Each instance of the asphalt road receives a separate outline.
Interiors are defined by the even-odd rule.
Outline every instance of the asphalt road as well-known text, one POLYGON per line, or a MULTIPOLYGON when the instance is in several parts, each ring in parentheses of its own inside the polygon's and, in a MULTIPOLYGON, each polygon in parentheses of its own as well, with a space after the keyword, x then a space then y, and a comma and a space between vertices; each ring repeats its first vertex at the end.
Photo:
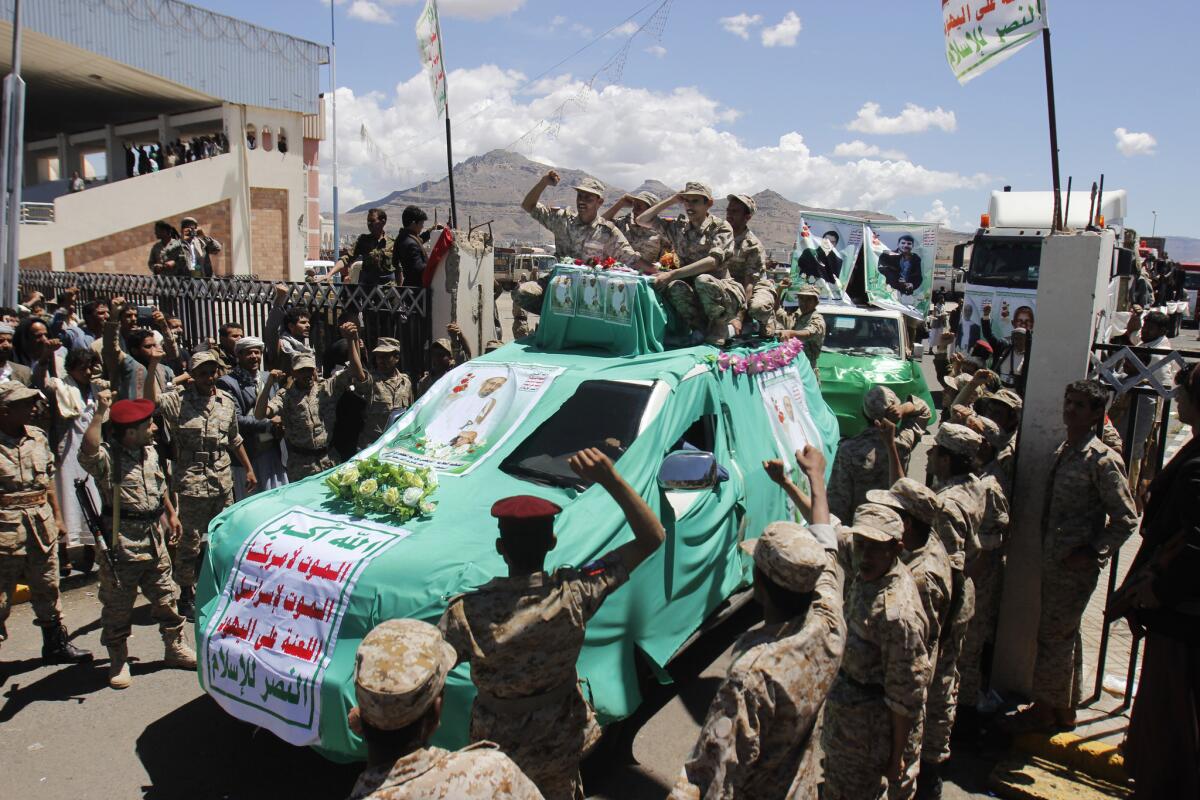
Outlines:
MULTIPOLYGON (((107 661, 68 667, 40 667, 40 641, 28 603, 16 607, 8 625, 11 638, 0 650, 0 755, 4 798, 80 799, 85 798, 204 798, 345 797, 361 766, 332 764, 308 749, 289 746, 272 735, 229 717, 200 691, 195 674, 161 668, 161 643, 144 602, 137 607, 130 651, 134 658, 132 687, 120 693, 107 688, 107 661)), ((585 785, 592 797, 631 800, 665 797, 694 741, 709 703, 729 663, 730 644, 739 632, 757 623, 756 610, 750 605, 696 642, 672 667, 672 685, 652 687, 640 712, 605 739, 597 753, 584 765, 585 785)), ((63 595, 65 618, 77 645, 90 649, 102 659, 95 580, 75 575, 63 595)), ((947 798, 983 797, 990 764, 971 756, 953 759, 945 794, 947 798)), ((924 450, 914 455, 913 474, 924 474, 924 450)), ((925 368, 932 381, 932 367, 927 358, 925 368)))

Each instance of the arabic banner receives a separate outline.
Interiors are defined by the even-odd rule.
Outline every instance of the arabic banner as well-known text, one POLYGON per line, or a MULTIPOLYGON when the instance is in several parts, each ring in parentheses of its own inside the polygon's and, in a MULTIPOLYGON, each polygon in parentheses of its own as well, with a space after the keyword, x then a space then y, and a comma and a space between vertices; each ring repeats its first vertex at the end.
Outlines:
POLYGON ((963 84, 1008 58, 1033 40, 1046 27, 1045 0, 1030 0, 1017 4, 1010 0, 993 0, 962 3, 955 0, 942 0, 943 22, 948 63, 957 80, 963 84))
POLYGON ((447 114, 447 86, 442 53, 440 22, 436 0, 426 0, 425 5, 417 20, 415 29, 420 60, 429 77, 432 92, 439 119, 447 114))
POLYGON ((362 455, 377 454, 381 459, 411 467, 427 467, 453 476, 469 473, 514 432, 564 368, 523 364, 485 363, 471 361, 452 370, 435 383, 409 412, 402 417, 395 432, 384 436, 382 447, 369 448, 362 455))
POLYGON ((771 424, 777 455, 790 469, 793 478, 804 491, 808 491, 807 484, 795 463, 795 453, 809 443, 820 449, 823 445, 821 434, 814 423, 809 407, 804 383, 796 365, 790 365, 781 370, 759 373, 756 377, 759 393, 771 424))
POLYGON ((899 221, 895 222, 876 220, 864 226, 864 238, 869 244, 864 250, 864 275, 867 298, 870 303, 879 307, 897 310, 915 319, 923 320, 928 312, 934 262, 936 257, 938 225, 899 221))
POLYGON ((791 284, 784 300, 794 302, 796 289, 805 284, 816 286, 823 301, 850 302, 844 292, 854 266, 862 240, 862 220, 846 216, 808 212, 801 216, 796 247, 792 255, 791 284))
POLYGON ((356 520, 294 508, 262 525, 245 540, 220 596, 218 608, 209 619, 201 639, 199 671, 201 683, 229 714, 271 731, 294 746, 319 743, 321 682, 337 641, 339 629, 358 578, 367 564, 409 534, 407 530, 379 527, 356 520))

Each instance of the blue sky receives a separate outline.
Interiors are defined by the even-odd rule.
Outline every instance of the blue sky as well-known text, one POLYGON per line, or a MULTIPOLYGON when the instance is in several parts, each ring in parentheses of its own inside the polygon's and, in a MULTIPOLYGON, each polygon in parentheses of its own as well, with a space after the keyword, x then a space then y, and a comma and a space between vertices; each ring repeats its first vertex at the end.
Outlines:
MULTIPOLYGON (((1035 44, 963 87, 956 83, 946 63, 938 4, 925 3, 671 2, 661 37, 621 30, 571 54, 629 16, 639 26, 660 6, 660 0, 614 0, 604 4, 538 0, 441 0, 456 161, 505 144, 537 160, 586 169, 624 188, 653 177, 675 184, 694 176, 708 181, 720 192, 773 189, 798 202, 871 208, 973 228, 992 188, 1049 189, 1050 171, 1041 45, 1035 44), (586 90, 582 85, 629 44, 621 74, 611 71, 586 90)), ((1199 73, 1193 36, 1200 27, 1200 11, 1194 3, 1049 0, 1063 175, 1084 189, 1105 172, 1106 187, 1129 190, 1130 224, 1148 235, 1156 210, 1158 234, 1200 235, 1196 156, 1200 118, 1188 87, 1199 73)), ((337 69, 342 207, 445 174, 441 130, 417 56, 413 26, 422 3, 415 0, 339 0, 337 69)), ((320 0, 204 0, 200 5, 314 41, 329 41, 329 4, 320 0)))

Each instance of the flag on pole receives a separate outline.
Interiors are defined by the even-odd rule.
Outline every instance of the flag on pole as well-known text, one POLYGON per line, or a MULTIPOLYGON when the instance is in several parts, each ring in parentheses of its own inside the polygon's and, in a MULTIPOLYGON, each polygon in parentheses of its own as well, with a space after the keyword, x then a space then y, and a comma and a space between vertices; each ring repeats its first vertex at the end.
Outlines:
POLYGON ((421 62, 429 77, 432 92, 439 118, 445 117, 447 113, 447 88, 443 57, 439 15, 436 0, 426 0, 424 8, 418 18, 415 29, 421 62))
POLYGON ((985 3, 954 0, 942 0, 943 22, 948 63, 957 80, 963 84, 1005 60, 1029 43, 1046 27, 1045 0, 1028 0, 1019 4, 1011 0, 989 0, 985 3))

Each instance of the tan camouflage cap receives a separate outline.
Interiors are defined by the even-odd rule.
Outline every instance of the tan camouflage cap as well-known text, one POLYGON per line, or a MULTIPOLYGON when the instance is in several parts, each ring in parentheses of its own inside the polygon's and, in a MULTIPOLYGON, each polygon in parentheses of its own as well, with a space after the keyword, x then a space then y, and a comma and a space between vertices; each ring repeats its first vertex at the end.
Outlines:
POLYGON ((1001 430, 998 424, 989 418, 977 414, 972 417, 972 425, 980 427, 984 430, 978 431, 984 440, 994 448, 1002 447, 1007 437, 1001 430))
POLYGON ((757 209, 756 202, 750 195, 744 194, 728 194, 726 200, 731 201, 736 200, 746 207, 751 214, 756 213, 757 209))
POLYGON ((888 490, 871 490, 866 493, 866 498, 869 503, 883 505, 909 514, 927 524, 932 524, 935 515, 941 508, 941 501, 933 490, 911 478, 905 477, 900 479, 888 490))
POLYGON ((647 191, 643 191, 632 195, 636 199, 648 204, 649 206, 653 206, 659 203, 661 199, 655 193, 647 191))
POLYGON ((592 177, 585 177, 572 187, 578 191, 586 192, 603 198, 606 190, 604 184, 592 177))
POLYGON ((189 362, 189 372, 194 371, 204 364, 211 363, 217 365, 218 368, 223 367, 223 363, 216 351, 210 349, 208 350, 200 350, 193 353, 189 362))
POLYGON ((6 405, 41 396, 41 392, 26 386, 18 381, 9 380, 0 383, 0 405, 6 405))
POLYGON ((807 284, 802 284, 795 292, 796 296, 809 296, 820 299, 820 292, 815 285, 807 284))
POLYGON ((401 346, 397 339, 387 337, 379 337, 375 346, 371 351, 372 355, 380 353, 401 353, 401 346))
POLYGON ((694 195, 703 196, 712 202, 713 196, 712 190, 708 185, 701 182, 694 181, 690 181, 685 184, 684 190, 679 191, 681 195, 694 195))
POLYGON ((356 700, 362 719, 374 728, 381 730, 398 730, 418 720, 442 692, 447 675, 456 662, 456 651, 445 641, 437 628, 425 622, 409 619, 394 619, 383 622, 368 633, 357 648, 354 678, 356 700))
POLYGON ((880 385, 875 385, 864 395, 863 406, 864 413, 870 420, 878 420, 884 418, 888 409, 895 405, 899 405, 900 401, 896 394, 888 387, 880 385))
POLYGON ((504 346, 504 342, 497 339, 491 339, 486 342, 484 348, 484 353, 489 353, 504 346))
POLYGON ((1004 404, 1015 411, 1020 412, 1023 408, 1023 400, 1020 395, 1011 389, 1003 388, 995 392, 985 395, 985 399, 1004 404))
POLYGON ((851 534, 875 541, 883 542, 900 541, 903 535, 903 521, 895 509, 876 503, 868 502, 859 506, 855 513, 853 525, 848 529, 851 534))
POLYGON ((792 522, 776 522, 768 525, 757 539, 742 542, 740 546, 743 551, 753 556, 755 566, 780 587, 799 593, 807 593, 813 591, 820 576, 828 563, 828 558, 824 549, 803 526, 792 522))
POLYGON ((431 344, 431 347, 436 347, 440 348, 449 354, 453 355, 453 346, 448 338, 443 337, 434 340, 431 344))
POLYGON ((953 453, 970 458, 977 455, 984 440, 982 436, 964 425, 953 423, 943 423, 935 436, 935 444, 953 453))
POLYGON ((311 369, 316 370, 317 366, 315 356, 311 353, 297 353, 293 355, 291 363, 291 370, 294 372, 305 369, 311 369))

